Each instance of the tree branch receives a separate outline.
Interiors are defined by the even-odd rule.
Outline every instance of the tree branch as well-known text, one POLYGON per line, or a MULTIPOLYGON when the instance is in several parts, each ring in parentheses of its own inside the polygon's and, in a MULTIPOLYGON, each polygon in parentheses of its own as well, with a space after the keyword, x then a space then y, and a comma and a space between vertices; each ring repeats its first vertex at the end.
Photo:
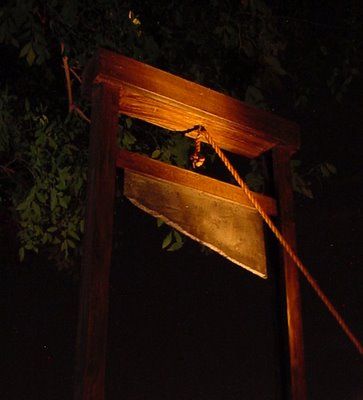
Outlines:
POLYGON ((77 73, 73 69, 69 67, 68 58, 64 53, 64 44, 65 43, 61 42, 61 46, 62 60, 65 73, 66 83, 67 95, 68 97, 69 113, 74 112, 77 114, 84 120, 88 123, 90 123, 90 120, 79 107, 75 105, 73 99, 72 84, 70 74, 71 73, 75 76, 80 83, 81 83, 81 79, 77 73))
POLYGON ((73 68, 69 67, 70 72, 74 75, 79 82, 80 83, 82 83, 82 81, 80 77, 75 71, 73 68))
POLYGON ((75 106, 73 110, 83 119, 88 123, 90 124, 91 121, 90 120, 83 112, 78 106, 75 106))
POLYGON ((66 84, 68 98, 69 112, 72 112, 74 108, 73 97, 71 83, 69 66, 68 62, 68 58, 64 53, 64 44, 65 43, 61 42, 61 47, 62 59, 65 72, 66 84))

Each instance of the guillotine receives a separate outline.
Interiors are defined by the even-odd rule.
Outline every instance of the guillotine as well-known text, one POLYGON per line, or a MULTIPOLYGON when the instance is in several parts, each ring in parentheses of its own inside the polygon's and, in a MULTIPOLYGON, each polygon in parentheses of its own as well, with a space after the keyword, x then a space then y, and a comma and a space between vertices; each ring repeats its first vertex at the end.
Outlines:
MULTIPOLYGON (((265 152, 271 151, 276 199, 256 194, 265 212, 270 215, 276 215, 282 233, 291 246, 295 246, 295 234, 292 185, 290 169, 290 156, 299 146, 299 130, 297 125, 268 112, 254 108, 225 95, 126 57, 101 49, 90 62, 85 71, 83 83, 83 94, 92 100, 91 126, 86 214, 82 265, 75 387, 75 400, 104 400, 105 362, 107 332, 109 275, 112 247, 116 168, 124 168, 127 173, 129 185, 125 184, 125 195, 155 215, 164 214, 147 193, 152 184, 158 190, 163 191, 163 184, 174 185, 211 197, 215 204, 222 198, 230 208, 225 213, 238 212, 238 207, 253 208, 247 198, 239 188, 161 163, 117 148, 116 139, 118 128, 118 119, 121 114, 139 119, 173 131, 185 131, 194 126, 200 126, 206 129, 220 148, 250 159, 257 157, 265 152)), ((302 330, 301 303, 298 273, 287 253, 282 251, 281 257, 284 274, 291 388, 290 397, 294 400, 306 400, 306 390, 302 330)), ((243 256, 248 251, 241 247, 235 255, 235 246, 228 246, 208 237, 201 241, 223 249, 224 255, 260 276, 266 276, 263 257, 251 261, 243 256)), ((165 219, 178 228, 183 224, 187 214, 177 218, 171 213, 165 219)), ((187 136, 196 138, 197 132, 192 130, 187 136)), ((193 237, 200 233, 184 229, 193 237)), ((251 226, 258 226, 253 215, 251 226)))

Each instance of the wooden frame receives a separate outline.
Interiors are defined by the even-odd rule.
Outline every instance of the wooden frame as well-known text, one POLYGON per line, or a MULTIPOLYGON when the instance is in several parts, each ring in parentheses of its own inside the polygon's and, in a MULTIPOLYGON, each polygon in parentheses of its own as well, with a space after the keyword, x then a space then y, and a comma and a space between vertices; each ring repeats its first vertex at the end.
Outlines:
MULTIPOLYGON (((117 166, 146 170, 153 167, 150 161, 138 162, 138 155, 131 155, 121 151, 117 152, 116 137, 118 126, 118 116, 122 114, 138 118, 171 130, 185 130, 197 125, 203 125, 221 148, 249 158, 255 157, 268 150, 273 150, 273 165, 278 203, 277 211, 274 200, 261 196, 262 203, 269 214, 277 214, 281 229, 289 243, 295 246, 292 188, 289 165, 290 154, 299 147, 299 130, 296 124, 265 111, 259 110, 217 92, 126 57, 101 49, 89 63, 84 75, 83 94, 92 100, 92 110, 85 235, 83 245, 83 253, 75 385, 75 400, 104 400, 105 356, 107 331, 109 272, 112 243, 113 211, 115 187, 115 170, 117 166)), ((304 370, 300 292, 297 272, 287 254, 283 253, 290 361, 291 388, 288 397, 294 400, 306 400, 306 388, 304 370)), ((204 185, 203 190, 212 190, 237 200, 242 192, 237 188, 226 192, 222 182, 207 189, 208 185, 204 185)), ((191 185, 195 184, 186 171, 182 184, 191 185)), ((173 174, 168 165, 161 173, 173 174)), ((248 201, 241 196, 241 201, 248 201)))
MULTIPOLYGON (((281 144, 296 149, 299 145, 299 129, 296 124, 263 110, 259 110, 225 95, 126 57, 101 49, 87 67, 84 79, 84 94, 90 96, 92 88, 92 83, 105 83, 116 88, 120 92, 119 105, 120 114, 135 117, 170 130, 185 130, 196 125, 204 126, 211 133, 218 145, 224 149, 250 158, 255 157, 277 145, 281 144)), ((195 136, 195 132, 189 135, 195 136)))
MULTIPOLYGON (((116 166, 122 168, 131 170, 147 176, 151 176, 155 178, 164 179, 217 196, 233 202, 239 203, 250 208, 254 208, 244 193, 242 189, 237 186, 225 183, 203 175, 197 175, 189 170, 185 170, 154 160, 142 155, 124 150, 119 150, 117 155, 116 166)), ((262 194, 256 193, 255 195, 267 214, 273 216, 277 215, 276 203, 274 199, 262 194)))

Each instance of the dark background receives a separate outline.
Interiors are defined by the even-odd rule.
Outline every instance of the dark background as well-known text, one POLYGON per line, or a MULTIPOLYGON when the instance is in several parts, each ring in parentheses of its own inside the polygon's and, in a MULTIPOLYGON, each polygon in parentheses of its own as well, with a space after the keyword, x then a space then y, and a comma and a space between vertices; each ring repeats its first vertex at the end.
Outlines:
MULTIPOLYGON (((155 221, 122 199, 118 204, 116 218, 116 233, 121 239, 122 245, 114 250, 111 282, 107 377, 107 398, 148 399, 238 399, 279 399, 286 383, 282 351, 283 334, 278 318, 279 303, 276 299, 276 279, 263 280, 237 267, 216 255, 203 255, 198 245, 188 242, 184 249, 175 253, 162 252, 159 247, 164 233, 155 228, 155 221)), ((4 333, 11 336, 5 347, 6 388, 1 397, 5 399, 71 399, 78 298, 78 285, 73 276, 58 272, 49 265, 41 265, 37 259, 24 265, 10 265, 1 271, 7 316, 4 333)), ((300 253, 316 277, 358 336, 362 336, 361 314, 362 310, 361 272, 360 268, 362 227, 361 190, 358 184, 353 191, 351 178, 330 183, 317 200, 297 199, 297 222, 300 253)), ((362 399, 362 363, 359 355, 309 287, 302 282, 306 359, 309 399, 362 399)), ((2 246, 12 246, 11 240, 2 246)), ((277 259, 272 253, 270 260, 277 259)))

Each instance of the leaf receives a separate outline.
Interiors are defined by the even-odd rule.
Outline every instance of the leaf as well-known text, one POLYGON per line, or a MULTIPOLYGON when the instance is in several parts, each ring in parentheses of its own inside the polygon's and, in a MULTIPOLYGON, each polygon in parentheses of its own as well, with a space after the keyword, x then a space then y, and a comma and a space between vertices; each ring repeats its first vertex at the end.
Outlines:
POLYGON ((265 56, 264 59, 265 63, 271 67, 273 71, 279 75, 285 75, 287 74, 285 70, 282 68, 280 62, 276 57, 272 56, 265 56))
POLYGON ((81 219, 79 226, 80 224, 80 229, 81 233, 84 233, 84 228, 85 222, 83 218, 82 221, 81 219))
POLYGON ((191 147, 191 142, 187 137, 183 136, 175 136, 177 137, 173 138, 174 146, 169 149, 170 150, 170 154, 175 162, 177 166, 183 167, 187 166, 189 159, 188 155, 191 147))
POLYGON ((31 47, 28 52, 26 58, 27 61, 30 66, 32 66, 32 64, 33 64, 36 57, 36 55, 32 47, 31 47))
POLYGON ((37 199, 43 204, 46 202, 46 195, 45 197, 44 193, 37 191, 36 194, 37 199))
POLYGON ((124 131, 123 137, 122 140, 122 147, 126 148, 126 149, 130 150, 133 144, 135 144, 137 140, 134 135, 133 135, 128 131, 124 131))
POLYGON ((330 171, 330 173, 335 175, 336 173, 337 175, 337 169, 334 165, 329 163, 325 163, 326 168, 330 171))
POLYGON ((66 241, 69 247, 74 248, 76 248, 76 245, 72 240, 68 239, 66 241))
POLYGON ((24 259, 25 255, 25 251, 24 247, 21 247, 19 250, 19 257, 21 263, 24 259))
POLYGON ((171 155, 171 153, 169 149, 165 149, 165 151, 163 148, 161 155, 161 159, 160 157, 161 161, 162 161, 166 163, 171 164, 171 159, 170 161, 171 155))
POLYGON ((265 98, 261 90, 255 86, 249 85, 246 90, 245 95, 245 101, 253 105, 259 105, 264 103, 265 98))
POLYGON ((32 206, 35 216, 39 218, 41 215, 41 211, 39 205, 38 206, 37 202, 34 201, 32 204, 32 206))
POLYGON ((177 243, 183 243, 183 241, 182 237, 178 231, 175 230, 173 231, 174 237, 177 243))
POLYGON ((157 227, 160 228, 164 223, 164 221, 162 219, 158 218, 157 219, 157 227))
POLYGON ((152 154, 151 153, 151 157, 154 159, 156 159, 160 156, 161 152, 160 149, 155 149, 157 150, 154 150, 152 154))
POLYGON ((25 57, 28 53, 31 46, 31 42, 28 42, 21 50, 19 56, 19 58, 21 58, 25 57))
POLYGON ((29 206, 29 202, 28 204, 27 198, 25 201, 19 204, 16 208, 17 211, 21 211, 26 210, 29 206))
POLYGON ((293 189, 297 192, 311 199, 313 199, 314 198, 313 193, 309 186, 310 184, 310 182, 306 181, 299 176, 297 173, 293 174, 293 189))
POLYGON ((57 193, 55 189, 52 189, 50 195, 50 207, 51 211, 54 211, 55 207, 56 209, 57 203, 57 193))
POLYGON ((41 241, 41 242, 43 245, 46 244, 49 238, 50 237, 52 237, 47 233, 46 232, 43 236, 42 240, 41 241))
POLYGON ((61 247, 61 251, 67 251, 68 247, 67 241, 66 240, 62 242, 61 247))
POLYGON ((57 147, 57 145, 53 138, 49 136, 48 139, 49 146, 53 149, 56 149, 57 147))
POLYGON ((11 44, 15 47, 19 47, 19 43, 13 36, 11 39, 11 44))
POLYGON ((183 247, 183 242, 176 242, 172 244, 167 250, 167 251, 171 251, 170 252, 178 250, 183 247))
POLYGON ((325 164, 321 164, 320 167, 320 171, 322 175, 322 176, 326 178, 330 176, 330 173, 329 169, 327 169, 325 164))
POLYGON ((140 20, 136 17, 134 19, 133 17, 132 23, 137 26, 140 25, 141 25, 141 24, 140 20))
POLYGON ((132 126, 132 119, 130 118, 126 118, 126 125, 129 130, 132 126))
POLYGON ((76 232, 72 230, 69 230, 68 233, 71 238, 72 236, 72 238, 77 240, 80 241, 80 238, 76 232))
POLYGON ((66 188, 66 184, 65 180, 61 177, 60 176, 60 180, 59 184, 56 185, 56 188, 61 191, 64 191, 66 188))
POLYGON ((307 197, 311 199, 313 199, 314 198, 312 190, 307 186, 303 186, 302 188, 301 186, 301 193, 307 197))
POLYGON ((59 202, 60 206, 64 208, 65 209, 69 208, 68 207, 68 202, 66 197, 59 197, 59 202))
POLYGON ((47 232, 54 233, 56 231, 57 231, 58 228, 54 226, 55 227, 51 227, 47 229, 47 232))
POLYGON ((169 246, 172 240, 172 231, 170 231, 166 237, 164 239, 162 243, 162 249, 164 249, 168 246, 169 246))

